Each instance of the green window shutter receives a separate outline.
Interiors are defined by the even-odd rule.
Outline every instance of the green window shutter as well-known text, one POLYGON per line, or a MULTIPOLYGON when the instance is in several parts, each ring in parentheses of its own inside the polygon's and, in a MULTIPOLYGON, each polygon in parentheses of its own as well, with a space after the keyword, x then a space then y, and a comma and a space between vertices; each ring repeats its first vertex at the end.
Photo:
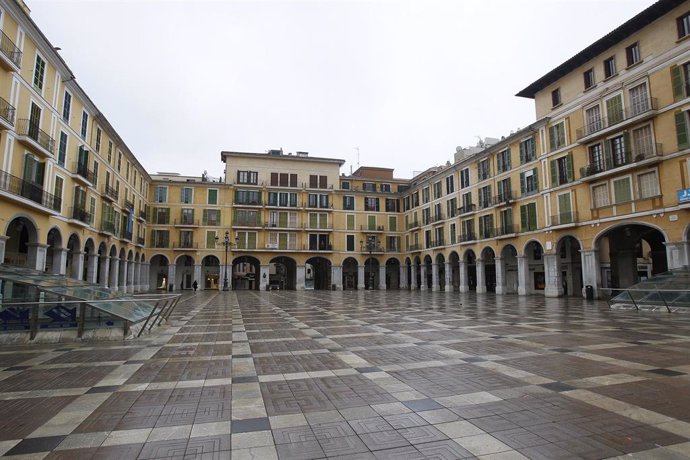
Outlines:
POLYGON ((350 230, 354 230, 355 224, 355 216, 353 215, 347 215, 347 229, 350 230))
POLYGON ((279 233, 278 235, 278 239, 279 249, 288 249, 288 234, 286 233, 279 233))
POLYGON ((688 136, 688 132, 686 120, 686 115, 684 111, 679 111, 675 113, 676 128, 678 147, 679 150, 688 148, 690 146, 690 142, 688 136))
POLYGON ((572 182, 574 179, 574 172, 573 157, 573 153, 569 152, 567 156, 566 163, 566 173, 568 182, 572 182))
POLYGON ((521 221, 521 225, 522 231, 524 231, 528 230, 528 216, 527 205, 520 207, 521 221))
POLYGON ((507 149, 506 168, 504 169, 508 170, 512 169, 512 163, 511 156, 512 156, 510 148, 507 149))
POLYGON ((221 225, 221 210, 217 210, 216 213, 216 217, 217 221, 216 225, 221 225))
POLYGON ((504 189, 503 185, 503 181, 499 181, 497 185, 497 194, 499 195, 503 195, 503 189, 504 189))
POLYGON ((530 154, 531 158, 535 158, 536 156, 536 144, 534 138, 532 138, 532 140, 530 143, 530 154))
POLYGON ((240 232, 236 234, 237 238, 237 243, 239 248, 247 248, 247 233, 245 232, 240 232))
POLYGON ((537 220, 536 207, 536 203, 533 203, 527 206, 529 206, 529 229, 532 230, 536 230, 537 228, 537 220))
POLYGON ((520 173, 520 185, 521 195, 524 195, 526 191, 525 176, 524 172, 522 173, 520 173))
POLYGON ((371 230, 375 230, 376 228, 376 216, 370 215, 368 217, 368 229, 371 230))
POLYGON ((319 228, 322 229, 326 229, 327 227, 327 214, 325 213, 320 213, 319 216, 319 228))
POLYGON ((553 187, 559 185, 558 183, 557 166, 557 160, 551 160, 550 162, 551 182, 551 187, 553 187))
POLYGON ((397 231, 397 218, 394 216, 389 216, 389 231, 393 231, 391 232, 397 231))
POLYGON ((524 164, 526 161, 526 151, 525 144, 523 141, 519 146, 520 164, 524 164))
POLYGON ((248 248, 251 249, 256 249, 256 240, 257 234, 254 232, 252 232, 247 234, 247 238, 248 248))
POLYGON ((208 210, 206 209, 204 209, 202 213, 202 221, 203 225, 207 225, 208 223, 208 210))
POLYGON ((632 161, 632 145, 630 141, 630 134, 627 130, 623 135, 624 139, 624 154, 626 159, 626 163, 632 161))
POLYGON ((215 233, 211 231, 207 231, 206 234, 206 247, 209 248, 213 248, 215 245, 215 233))
POLYGON ((309 216, 309 227, 313 229, 317 228, 318 222, 317 224, 318 215, 315 213, 310 213, 309 216))
POLYGON ((535 192, 538 192, 539 190, 539 189, 538 168, 534 168, 533 171, 535 187, 535 192))
POLYGON ((550 128, 549 126, 549 135, 550 149, 551 151, 555 150, 557 145, 556 140, 556 133, 555 126, 551 126, 550 128))
POLYGON ((684 87, 683 77, 682 73, 682 69, 675 65, 670 68, 672 84, 673 87, 674 101, 680 100, 686 97, 684 87))
POLYGON ((286 212, 279 212, 278 215, 278 226, 282 228, 284 228, 288 227, 288 213, 286 212))
POLYGON ((511 180, 511 179, 509 176, 504 182, 505 186, 504 187, 504 192, 509 194, 512 193, 511 180))
POLYGON ((613 163, 611 147, 610 142, 605 140, 604 143, 604 157, 605 169, 609 169, 612 167, 613 163))

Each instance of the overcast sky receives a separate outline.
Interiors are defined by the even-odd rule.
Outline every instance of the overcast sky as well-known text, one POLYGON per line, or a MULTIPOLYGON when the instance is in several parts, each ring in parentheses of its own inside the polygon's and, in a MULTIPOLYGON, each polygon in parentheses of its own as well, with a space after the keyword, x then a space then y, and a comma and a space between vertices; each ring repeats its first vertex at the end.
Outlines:
POLYGON ((572 1, 560 0, 354 1, 97 1, 26 0, 34 19, 71 68, 78 81, 149 172, 168 171, 199 175, 206 169, 213 177, 222 175, 221 150, 261 152, 282 147, 285 152, 307 151, 312 155, 346 159, 342 173, 357 167, 357 146, 360 152, 359 165, 394 167, 396 177, 410 178, 413 172, 452 160, 455 147, 475 145, 479 136, 499 137, 535 121, 533 101, 513 96, 518 91, 654 2, 625 0, 572 1))

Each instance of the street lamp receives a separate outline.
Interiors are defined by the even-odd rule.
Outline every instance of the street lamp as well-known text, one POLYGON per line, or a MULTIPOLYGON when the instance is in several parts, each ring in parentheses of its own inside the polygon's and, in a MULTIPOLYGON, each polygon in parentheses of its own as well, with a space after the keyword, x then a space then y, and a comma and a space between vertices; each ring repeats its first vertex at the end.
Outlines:
MULTIPOLYGON (((237 246, 238 237, 236 235, 234 243, 230 241, 230 232, 226 231, 224 236, 224 240, 220 243, 225 247, 225 263, 224 270, 223 291, 229 291, 228 275, 227 271, 228 265, 228 251, 230 246, 233 245, 237 246)), ((216 244, 218 244, 218 236, 215 236, 216 244)))
MULTIPOLYGON (((376 248, 376 236, 367 236, 366 246, 367 252, 368 250, 369 257, 366 262, 369 264, 369 289, 372 290, 374 289, 373 283, 375 278, 375 274, 373 272, 373 268, 371 262, 370 263, 372 253, 376 248)), ((364 248, 364 241, 360 240, 360 246, 363 251, 364 248)))

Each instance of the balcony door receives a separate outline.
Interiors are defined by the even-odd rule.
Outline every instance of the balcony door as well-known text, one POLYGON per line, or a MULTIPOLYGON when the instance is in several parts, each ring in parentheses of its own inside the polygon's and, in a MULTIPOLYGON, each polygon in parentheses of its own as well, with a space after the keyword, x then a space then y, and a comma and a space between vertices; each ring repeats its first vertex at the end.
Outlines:
POLYGON ((39 134, 39 130, 41 115, 41 109, 36 104, 32 102, 31 104, 28 131, 28 136, 35 140, 38 140, 39 134))

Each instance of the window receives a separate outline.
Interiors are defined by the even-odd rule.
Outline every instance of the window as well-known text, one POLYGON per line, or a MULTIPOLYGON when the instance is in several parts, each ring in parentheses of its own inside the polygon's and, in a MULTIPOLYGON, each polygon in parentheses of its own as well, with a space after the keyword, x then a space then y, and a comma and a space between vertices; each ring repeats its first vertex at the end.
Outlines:
POLYGON ((365 197, 364 200, 365 207, 364 208, 365 211, 379 211, 379 199, 375 197, 365 197))
POLYGON ((256 249, 257 233, 255 232, 236 232, 237 242, 237 247, 240 249, 256 249))
POLYGON ((648 158, 654 155, 654 146, 652 136, 651 125, 648 125, 632 130, 632 143, 635 155, 635 160, 638 161, 643 158, 648 158))
POLYGON ((399 201, 398 199, 386 198, 385 201, 385 211, 388 212, 399 212, 400 210, 399 201))
POLYGON ((68 137, 66 133, 61 131, 60 136, 58 150, 58 164, 64 167, 65 163, 67 148, 67 143, 68 137))
POLYGON ((622 178, 613 180, 613 184, 614 198, 615 204, 625 203, 631 201, 632 199, 631 182, 629 177, 622 178))
POLYGON ((341 181, 341 189, 346 190, 350 190, 350 182, 348 181, 341 181))
POLYGON ((397 220, 398 220, 396 216, 389 216, 388 221, 389 231, 392 232, 396 232, 397 230, 397 220))
POLYGON ((353 214, 348 214, 346 217, 346 229, 349 230, 355 230, 355 215, 353 214))
POLYGON ((331 245, 329 241, 329 234, 309 234, 308 236, 309 246, 309 250, 332 250, 331 245))
POLYGON ((497 158, 497 173, 500 173, 508 171, 512 168, 511 159, 510 148, 502 151, 498 153, 497 158))
POLYGON ((297 228, 297 213, 293 212, 283 211, 270 211, 269 216, 269 224, 271 227, 290 228, 297 228))
POLYGON ((218 204, 218 190, 216 189, 208 189, 207 194, 207 204, 211 204, 214 205, 218 204))
POLYGON ((343 209, 346 210, 354 210, 355 208, 355 197, 353 196, 343 196, 343 209))
POLYGON ((457 214, 458 209, 457 198, 452 198, 446 201, 447 208, 447 214, 448 218, 452 218, 456 216, 457 214))
POLYGON ((584 83, 584 89, 586 90, 593 87, 595 84, 595 78, 594 69, 590 68, 583 73, 584 83))
POLYGON ((67 123, 69 123, 70 114, 71 110, 71 103, 72 97, 70 93, 66 91, 64 92, 63 105, 62 116, 63 120, 67 123))
POLYGON ((190 225, 194 224, 194 209, 189 208, 185 208, 181 210, 181 224, 186 225, 190 225))
POLYGON ((632 66, 639 62, 640 62, 641 58, 640 54, 639 41, 626 48, 626 58, 628 67, 632 66))
POLYGON ((427 207, 427 208, 422 209, 422 221, 423 225, 427 225, 430 223, 431 219, 431 209, 427 207))
POLYGON ((293 192, 269 192, 268 197, 268 206, 293 207, 297 207, 297 194, 293 192))
POLYGON ((440 198, 442 195, 442 186, 440 181, 433 183, 433 198, 436 199, 440 198))
POLYGON ((488 185, 483 187, 478 190, 478 201, 480 209, 486 208, 492 206, 491 185, 488 185))
POLYGON ((119 151, 118 152, 117 169, 119 173, 121 171, 122 157, 122 153, 123 152, 119 151))
POLYGON ((501 235, 512 234, 510 233, 515 233, 515 229, 513 227, 512 209, 508 208, 500 212, 500 216, 501 224, 500 231, 501 235))
POLYGON ((559 186, 570 182, 574 180, 573 159, 572 152, 570 152, 565 156, 563 156, 554 160, 551 160, 550 164, 551 170, 551 182, 552 186, 559 186))
POLYGON ((524 233, 524 231, 532 231, 537 230, 537 212, 536 203, 530 203, 520 207, 521 219, 521 229, 524 233))
POLYGON ((56 210, 60 211, 64 186, 64 179, 56 175, 54 185, 54 191, 53 193, 55 197, 55 202, 52 208, 56 210))
POLYGON ((362 185, 362 190, 364 191, 375 192, 376 190, 376 184, 371 182, 364 182, 362 185))
POLYGON ((607 117, 608 119, 607 125, 610 126, 620 122, 623 120, 624 116, 622 100, 622 96, 623 95, 619 94, 610 98, 605 101, 607 117))
POLYGON ((377 222, 376 215, 368 215, 367 218, 367 224, 366 229, 371 231, 372 230, 376 230, 377 228, 377 222))
POLYGON ((387 192, 387 193, 391 192, 391 185, 387 183, 383 183, 381 184, 380 185, 380 191, 383 192, 387 192))
POLYGON ((471 192, 468 192, 462 195, 462 213, 465 213, 473 211, 474 207, 472 200, 472 196, 471 192))
POLYGON ((678 111, 674 113, 675 117, 676 130, 678 149, 680 150, 687 149, 690 145, 690 140, 688 136, 687 116, 685 111, 678 111))
POLYGON ((163 186, 158 186, 155 188, 154 195, 154 202, 159 203, 163 203, 167 202, 167 187, 163 186))
POLYGON ((169 230, 152 230, 152 243, 154 248, 167 248, 169 245, 169 230))
POLYGON ((650 101, 648 96, 647 85, 646 83, 643 83, 634 87, 629 90, 630 112, 630 116, 635 116, 642 113, 647 112, 650 108, 650 101))
POLYGON ((638 187, 638 194, 641 199, 653 197, 660 195, 659 189, 659 185, 656 171, 650 171, 648 172, 639 174, 637 177, 638 187))
POLYGON ((258 184, 258 173, 254 171, 237 171, 237 183, 242 184, 254 185, 258 184))
POLYGON ((446 194, 449 194, 454 192, 454 177, 455 176, 451 175, 446 177, 445 182, 446 180, 446 194))
POLYGON ((490 164, 489 159, 481 160, 478 164, 478 180, 480 181, 488 179, 490 176, 490 164))
POLYGON ((522 196, 527 196, 538 192, 538 175, 537 168, 521 173, 520 178, 521 192, 522 196))
POLYGON ((154 224, 162 225, 166 225, 170 223, 170 209, 166 208, 154 207, 153 211, 154 219, 154 224))
POLYGON ((99 163, 95 161, 93 163, 93 178, 92 182, 95 188, 98 184, 98 177, 99 167, 99 163))
POLYGON ((592 187, 592 203, 594 208, 601 208, 609 205, 609 197, 608 184, 599 184, 592 187))
POLYGON ((256 191, 239 190, 235 192, 235 203, 241 205, 261 205, 261 192, 256 191))
POLYGON ((180 201, 181 203, 185 203, 187 204, 192 203, 192 190, 194 190, 190 187, 184 187, 182 188, 181 189, 180 197, 180 201))
POLYGON ((460 176, 461 188, 465 188, 469 186, 470 185, 469 168, 464 169, 460 171, 460 176))
POLYGON ((346 238, 346 251, 351 252, 355 251, 355 235, 347 235, 346 238))
POLYGON ((552 103, 552 107, 556 107, 560 105, 562 101, 561 100, 561 95, 560 88, 555 88, 551 93, 552 103))
POLYGON ((429 203, 430 199, 430 191, 429 187, 425 187, 427 188, 422 189, 422 203, 424 204, 429 203))
POLYGON ((590 134, 598 131, 603 129, 603 122, 601 116, 601 110, 598 104, 585 110, 585 130, 586 134, 590 134))
POLYGON ((569 191, 568 193, 558 194, 558 212, 557 221, 551 224, 558 225, 562 225, 572 223, 574 222, 574 215, 572 211, 571 195, 569 191))
POLYGON ((676 19, 677 23, 678 37, 680 39, 685 37, 690 34, 690 12, 676 19))
POLYGON ((46 62, 42 57, 37 54, 36 57, 34 70, 33 81, 33 85, 35 89, 42 93, 44 82, 46 62))
POLYGON ((89 117, 87 112, 83 111, 82 114, 81 127, 80 134, 82 139, 86 140, 88 129, 88 119, 89 117))
POLYGON ((536 159, 536 149, 535 145, 534 136, 524 140, 520 144, 520 163, 523 164, 532 161, 536 159))
POLYGON ((216 246, 216 235, 217 235, 215 230, 210 230, 212 231, 206 231, 206 248, 211 249, 215 248, 216 246))
POLYGON ((512 193, 511 182, 511 178, 509 177, 502 180, 497 183, 497 199, 498 203, 497 204, 501 203, 506 202, 513 199, 512 193))
POLYGON ((329 196, 324 194, 308 194, 308 207, 313 208, 329 208, 329 196))
POLYGON ((412 207, 418 207, 419 205, 419 193, 420 192, 416 191, 412 194, 412 207))
POLYGON ((215 226, 219 226, 221 223, 220 219, 221 211, 217 209, 204 209, 202 219, 203 217, 203 225, 215 226))
POLYGON ((601 172, 605 169, 605 165, 601 143, 598 143, 588 147, 589 163, 587 173, 587 175, 595 174, 601 172))
POLYGON ((234 215, 233 224, 235 225, 255 227, 261 225, 261 216, 259 212, 255 210, 239 209, 234 210, 234 215))
POLYGON ((450 232, 449 230, 450 236, 450 244, 452 245, 457 243, 457 236, 456 225, 457 224, 453 223, 451 224, 450 225, 450 232))
POLYGON ((328 228, 328 213, 308 213, 308 228, 313 229, 324 229, 328 228))
POLYGON ((461 225, 462 227, 462 236, 461 241, 470 241, 476 238, 474 230, 474 219, 467 219, 462 221, 461 225))
POLYGON ((108 144, 108 148, 107 159, 109 164, 113 163, 112 162, 112 155, 113 145, 112 141, 109 141, 108 144))
POLYGON ((327 182, 327 176, 323 175, 310 175, 309 178, 309 188, 319 188, 324 189, 328 188, 327 182))
POLYGON ((490 215, 479 216, 479 238, 481 239, 486 238, 490 238, 494 236, 494 232, 493 215, 489 214, 490 215))
POLYGON ((565 126, 565 122, 563 121, 554 125, 549 128, 549 135, 550 147, 551 151, 559 149, 566 145, 565 126))
POLYGON ((613 77, 616 73, 616 71, 615 56, 613 56, 603 61, 605 62, 603 63, 604 69, 605 80, 611 77, 613 77))
POLYGON ((614 168, 629 163, 629 154, 626 150, 626 144, 624 135, 620 135, 609 140, 607 145, 611 154, 614 168))

